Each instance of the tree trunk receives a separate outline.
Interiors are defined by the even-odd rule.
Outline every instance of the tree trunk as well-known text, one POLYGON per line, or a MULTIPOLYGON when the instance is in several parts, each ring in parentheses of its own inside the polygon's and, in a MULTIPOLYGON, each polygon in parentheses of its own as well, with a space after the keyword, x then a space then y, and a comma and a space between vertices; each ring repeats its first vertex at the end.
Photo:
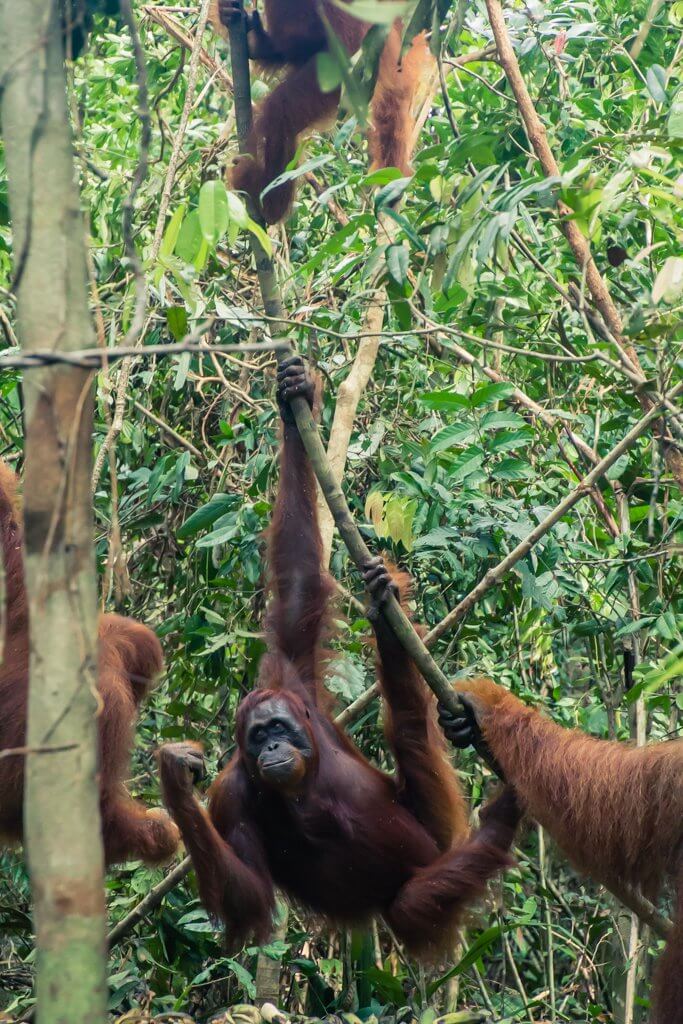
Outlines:
MULTIPOLYGON (((106 1014, 105 914, 98 789, 96 778, 96 578, 93 554, 90 489, 92 418, 92 378, 87 372, 59 364, 25 373, 25 553, 30 606, 30 679, 25 798, 25 835, 33 895, 37 945, 37 1015, 39 1024, 101 1024, 106 1014)), ((58 5, 50 0, 0 0, 0 34, 2 46, 2 118, 13 229, 18 328, 23 350, 74 350, 94 344, 87 303, 84 225, 80 211, 67 110, 58 5)))

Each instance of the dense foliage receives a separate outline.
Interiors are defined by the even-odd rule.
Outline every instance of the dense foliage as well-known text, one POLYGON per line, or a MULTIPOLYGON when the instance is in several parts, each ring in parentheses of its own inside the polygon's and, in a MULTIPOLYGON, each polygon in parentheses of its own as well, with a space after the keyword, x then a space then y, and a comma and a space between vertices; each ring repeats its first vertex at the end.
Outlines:
MULTIPOLYGON (((344 487, 370 544, 386 546, 414 574, 416 615, 432 627, 567 494, 590 465, 567 433, 569 429, 604 456, 642 415, 635 388, 609 338, 599 331, 580 270, 559 228, 557 200, 565 202, 593 247, 646 376, 664 390, 679 379, 683 292, 681 147, 683 138, 682 2, 664 5, 635 60, 629 51, 648 5, 617 0, 551 0, 510 9, 508 24, 529 88, 560 166, 561 178, 548 179, 534 159, 512 94, 494 54, 484 4, 452 12, 443 55, 443 80, 420 136, 413 179, 397 183, 389 171, 367 180, 364 137, 353 115, 308 145, 299 200, 287 229, 271 232, 295 344, 317 364, 325 379, 324 431, 330 426, 337 390, 349 372, 378 272, 386 294, 383 344, 354 425, 344 487), (395 239, 383 245, 375 203, 404 189, 395 239), (457 67, 454 59, 488 46, 480 60, 457 67), (535 416, 516 388, 550 415, 535 416)), ((189 737, 205 742, 212 772, 232 752, 234 708, 255 679, 264 599, 263 541, 276 477, 277 428, 271 356, 183 355, 135 360, 124 395, 113 477, 106 459, 96 490, 96 536, 104 603, 143 618, 163 636, 169 671, 140 721, 132 790, 158 801, 153 749, 162 740, 189 737)), ((585 497, 434 649, 448 675, 480 669, 549 711, 556 720, 600 736, 633 737, 639 701, 651 740, 673 736, 680 727, 683 606, 680 587, 682 499, 655 430, 617 461, 594 501, 585 497)), ((291 909, 286 934, 265 951, 283 964, 282 1005, 318 1013, 347 1002, 352 969, 362 1016, 410 1004, 490 1009, 496 1020, 566 1020, 609 1019, 623 985, 616 904, 596 887, 579 881, 533 829, 522 841, 518 868, 505 876, 497 903, 477 916, 449 963, 424 973, 405 961, 385 931, 351 941, 291 909)), ((260 301, 241 206, 217 184, 233 145, 230 95, 202 64, 185 130, 180 121, 188 87, 188 52, 135 2, 147 64, 153 132, 147 174, 134 206, 134 234, 150 294, 143 343, 168 343, 213 318, 204 338, 236 343, 261 334, 260 301), (162 243, 153 245, 164 182, 178 159, 162 243)), ((81 184, 90 237, 93 311, 102 342, 121 343, 132 317, 136 273, 123 248, 122 213, 139 157, 138 76, 129 35, 104 22, 70 72, 81 184)), ((202 1014, 255 995, 256 950, 227 959, 188 879, 111 954, 111 1007, 119 1012, 139 1003, 202 1014)), ((27 885, 20 858, 5 854, 0 862, 0 1006, 14 1012, 29 999, 33 952, 27 885)), ((361 694, 373 677, 368 625, 348 596, 361 591, 344 549, 336 541, 330 568, 343 588, 329 684, 343 707, 361 694)), ((21 465, 21 377, 5 369, 0 380, 0 451, 21 465)), ((15 345, 6 183, 0 166, 0 336, 6 349, 15 345)), ((111 920, 130 910, 162 875, 133 865, 108 877, 111 920)), ((99 374, 96 451, 114 421, 118 366, 99 374)), ((386 765, 376 701, 350 728, 365 752, 386 765)), ((466 754, 459 767, 476 804, 485 785, 481 765, 466 754)), ((198 12, 174 7, 169 14, 191 32, 198 12)), ((225 46, 207 31, 207 53, 227 62, 225 46)))

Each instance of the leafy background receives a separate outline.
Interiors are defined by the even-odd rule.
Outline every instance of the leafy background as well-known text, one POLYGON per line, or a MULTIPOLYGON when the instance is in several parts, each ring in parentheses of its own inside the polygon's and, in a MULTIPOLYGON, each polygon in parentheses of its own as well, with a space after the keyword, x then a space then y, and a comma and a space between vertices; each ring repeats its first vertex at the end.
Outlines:
MULTIPOLYGON (((362 133, 352 115, 308 145, 304 168, 316 176, 322 196, 304 182, 288 229, 271 232, 295 340, 326 380, 323 430, 329 426, 338 388, 350 370, 376 272, 387 293, 383 343, 353 429, 345 485, 355 516, 373 546, 385 545, 414 575, 417 617, 433 626, 574 486, 585 465, 562 428, 572 429, 604 455, 641 415, 632 381, 619 370, 614 350, 591 326, 589 303, 572 310, 560 293, 573 282, 583 296, 582 278, 559 230, 555 203, 562 197, 591 243, 648 378, 676 380, 681 360, 683 103, 681 54, 682 2, 664 5, 636 61, 628 53, 647 6, 622 0, 552 1, 510 8, 508 25, 528 84, 560 165, 560 179, 541 176, 501 67, 489 58, 457 68, 452 59, 492 43, 484 6, 476 1, 445 16, 454 26, 442 56, 446 98, 438 95, 421 135, 412 180, 396 185, 389 173, 372 179, 389 190, 405 188, 395 242, 382 246, 362 133), (558 419, 550 427, 513 401, 515 386, 558 419), (464 366, 453 344, 475 356, 474 367, 464 366), (499 372, 504 382, 492 385, 481 367, 499 372)), ((234 710, 253 682, 262 648, 263 544, 276 482, 277 427, 271 357, 184 356, 134 362, 116 446, 116 500, 106 464, 96 492, 97 549, 105 604, 141 618, 160 631, 169 661, 167 675, 143 711, 137 735, 132 790, 150 803, 159 799, 153 752, 160 740, 202 738, 213 773, 232 751, 234 710)), ((632 737, 635 702, 644 699, 649 739, 665 739, 680 729, 683 608, 681 598, 681 495, 664 464, 661 440, 648 433, 609 473, 627 493, 621 535, 612 537, 595 505, 585 499, 438 645, 437 658, 449 675, 481 670, 550 712, 556 721, 601 736, 632 737), (632 675, 625 671, 625 650, 636 637, 641 657, 632 675)), ((579 880, 534 828, 520 840, 519 860, 446 963, 424 971, 406 960, 384 930, 348 937, 292 908, 284 935, 265 951, 281 964, 281 1005, 314 1013, 355 1005, 361 1017, 413 1009, 483 1008, 500 1020, 622 1020, 622 940, 616 906, 596 886, 579 880)), ((248 250, 249 226, 238 203, 218 183, 234 146, 231 98, 201 67, 159 255, 150 259, 160 199, 186 93, 188 53, 135 3, 148 69, 153 130, 149 172, 134 208, 135 235, 151 294, 144 343, 168 343, 210 315, 216 318, 207 340, 239 342, 259 333, 259 296, 248 250)), ((121 214, 141 148, 135 65, 127 32, 101 21, 88 52, 69 71, 78 163, 90 238, 93 308, 106 343, 119 342, 130 323, 135 276, 122 248, 121 214)), ((205 1015, 255 994, 256 949, 228 959, 189 878, 111 954, 111 1012, 139 1005, 205 1015)), ((4 853, 0 873, 0 1003, 11 1017, 29 1004, 33 956, 28 887, 20 857, 4 853)), ((342 547, 336 542, 330 568, 342 587, 331 686, 343 708, 374 678, 368 626, 348 597, 361 589, 342 547)), ((0 381, 0 452, 21 468, 21 378, 6 370, 0 381)), ((0 161, 0 339, 15 345, 8 210, 4 166, 0 161)), ((112 922, 130 910, 162 875, 132 864, 109 875, 107 887, 112 922)), ((364 752, 388 768, 376 701, 350 728, 364 752)), ((118 370, 99 375, 96 447, 105 439, 118 370)), ((475 758, 463 755, 459 772, 476 805, 487 782, 475 758)), ((646 977, 659 942, 647 934, 639 974, 646 977)), ((221 63, 228 59, 223 44, 207 31, 205 46, 221 63)), ((170 12, 192 31, 198 11, 175 7, 170 12)), ((619 521, 612 489, 603 481, 599 493, 619 521)), ((634 1019, 643 1017, 647 987, 641 986, 634 1019)))

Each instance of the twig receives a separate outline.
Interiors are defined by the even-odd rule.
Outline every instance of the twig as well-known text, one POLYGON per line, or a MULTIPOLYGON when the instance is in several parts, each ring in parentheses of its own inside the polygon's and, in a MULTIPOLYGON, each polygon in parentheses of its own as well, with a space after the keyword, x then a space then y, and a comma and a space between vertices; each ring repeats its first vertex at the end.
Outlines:
POLYGON ((10 346, 18 346, 19 343, 14 332, 9 318, 4 309, 0 306, 0 324, 2 327, 6 337, 7 341, 10 346))
MULTIPOLYGON (((412 135, 412 145, 415 144, 429 115, 434 95, 440 85, 440 74, 438 66, 435 62, 431 75, 423 90, 423 97, 416 117, 412 135)), ((470 63, 475 63, 485 61, 496 61, 496 49, 494 45, 489 45, 483 48, 463 54, 449 61, 449 74, 470 63)))
MULTIPOLYGON (((650 410, 639 420, 616 446, 597 463, 594 467, 536 528, 493 568, 488 571, 483 578, 425 638, 425 643, 430 645, 463 618, 488 590, 498 583, 509 570, 528 553, 541 538, 583 497, 589 494, 594 485, 607 471, 638 439, 661 413, 662 400, 658 399, 650 410)), ((683 382, 668 393, 667 397, 672 400, 683 392, 683 382)))
MULTIPOLYGON (((138 358, 174 356, 186 352, 209 355, 213 352, 220 354, 227 353, 265 352, 281 350, 287 344, 281 341, 258 342, 239 344, 225 344, 208 346, 203 342, 188 340, 177 343, 146 345, 141 348, 130 346, 111 347, 105 350, 92 348, 69 353, 49 350, 42 350, 0 356, 0 371, 5 368, 21 368, 30 369, 42 366, 61 364, 96 370, 107 363, 134 355, 138 358)), ((195 339, 198 335, 194 333, 188 337, 195 339)))
POLYGON ((134 407, 178 443, 189 451, 197 458, 203 461, 204 457, 201 451, 197 448, 188 440, 176 431, 166 422, 138 401, 134 399, 134 407))
POLYGON ((7 748, 0 750, 0 759, 10 758, 15 756, 25 758, 37 754, 50 754, 61 753, 79 748, 79 743, 67 743, 67 744, 32 746, 26 746, 11 748, 7 748))

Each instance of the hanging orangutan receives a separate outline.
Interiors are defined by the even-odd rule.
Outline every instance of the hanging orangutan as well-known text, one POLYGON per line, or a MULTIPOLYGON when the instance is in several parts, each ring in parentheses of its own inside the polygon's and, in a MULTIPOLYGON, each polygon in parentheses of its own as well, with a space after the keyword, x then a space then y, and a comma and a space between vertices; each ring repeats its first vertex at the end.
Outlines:
POLYGON ((683 739, 637 747, 590 737, 581 732, 560 727, 487 678, 465 680, 457 686, 463 709, 456 717, 440 706, 438 716, 447 736, 459 749, 472 745, 497 768, 500 774, 515 791, 522 810, 545 828, 579 871, 618 891, 624 884, 639 887, 649 898, 656 898, 665 880, 670 879, 677 891, 674 929, 657 967, 653 991, 651 1024, 683 1024, 683 739))
MULTIPOLYGON (((231 175, 233 188, 248 193, 268 224, 279 222, 288 216, 295 194, 295 181, 284 182, 261 197, 263 190, 282 174, 295 156, 299 139, 305 132, 332 121, 338 109, 341 95, 340 87, 323 93, 318 82, 316 55, 327 51, 328 43, 321 11, 337 38, 351 56, 358 50, 371 26, 343 10, 329 0, 265 0, 266 29, 256 9, 245 16, 242 0, 215 0, 213 24, 227 28, 233 18, 247 17, 249 56, 267 69, 286 68, 283 79, 257 108, 245 152, 236 163, 231 175)), ((397 20, 388 34, 380 59, 372 101, 369 143, 372 169, 397 166, 405 176, 412 174, 410 164, 414 124, 411 115, 416 89, 430 58, 424 33, 415 36, 406 54, 401 59, 402 25, 397 20)))
POLYGON ((163 795, 192 859, 206 910, 227 924, 231 948, 239 947, 250 935, 263 942, 270 932, 274 885, 318 913, 341 923, 358 923, 380 913, 411 952, 430 954, 447 946, 465 909, 483 894, 487 880, 510 863, 509 852, 519 815, 513 790, 507 789, 482 811, 480 829, 468 838, 466 806, 439 732, 431 695, 385 619, 382 609, 388 593, 405 594, 406 576, 389 572, 380 558, 369 561, 364 574, 373 599, 369 611, 376 635, 382 692, 386 700, 386 735, 398 769, 394 777, 371 766, 330 716, 322 685, 326 608, 333 584, 321 569, 321 541, 317 518, 315 481, 289 405, 293 397, 304 397, 313 406, 315 387, 296 356, 280 365, 277 392, 283 427, 279 490, 270 535, 269 557, 271 600, 266 623, 268 650, 261 663, 258 688, 246 696, 237 711, 237 752, 210 789, 208 813, 193 795, 193 785, 203 774, 201 746, 183 742, 162 747, 159 754, 163 795))
MULTIPOLYGON (((177 849, 180 834, 163 809, 150 809, 130 797, 125 786, 138 707, 163 669, 162 647, 153 631, 139 622, 112 613, 99 617, 98 688, 102 703, 98 721, 101 813, 104 851, 107 865, 136 858, 154 865, 169 860, 177 849)), ((22 840, 23 830, 24 756, 20 751, 26 746, 27 707, 29 672, 29 620, 23 557, 23 526, 15 473, 0 459, 0 540, 4 564, 6 601, 5 632, 0 669, 0 840, 0 845, 22 840)))

